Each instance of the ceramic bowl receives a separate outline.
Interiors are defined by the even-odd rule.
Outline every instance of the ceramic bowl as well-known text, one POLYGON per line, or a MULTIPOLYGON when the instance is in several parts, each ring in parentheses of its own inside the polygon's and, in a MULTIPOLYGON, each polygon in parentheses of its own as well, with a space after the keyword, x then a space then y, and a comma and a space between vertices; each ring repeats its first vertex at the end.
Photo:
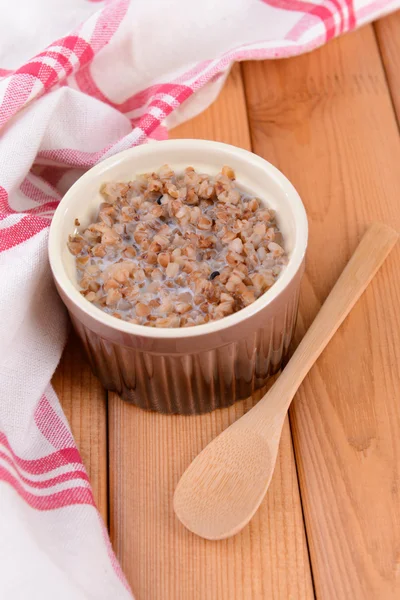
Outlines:
POLYGON ((50 264, 58 291, 69 312, 73 325, 82 341, 94 372, 108 390, 114 390, 126 400, 143 408, 169 413, 196 414, 227 406, 250 395, 280 368, 288 349, 296 323, 300 282, 303 273, 308 234, 306 213, 299 195, 285 176, 269 163, 255 154, 233 146, 204 140, 165 140, 136 147, 115 155, 92 168, 73 185, 61 201, 52 221, 49 239, 50 264), (80 294, 76 276, 75 259, 67 248, 68 236, 76 230, 75 219, 79 220, 81 228, 85 228, 96 219, 99 204, 102 200, 98 189, 104 181, 127 181, 141 173, 156 170, 167 162, 176 172, 190 165, 202 172, 214 175, 226 164, 232 167, 241 186, 250 191, 275 211, 289 257, 289 262, 274 286, 251 305, 220 320, 188 328, 150 328, 117 319, 95 307, 80 294))

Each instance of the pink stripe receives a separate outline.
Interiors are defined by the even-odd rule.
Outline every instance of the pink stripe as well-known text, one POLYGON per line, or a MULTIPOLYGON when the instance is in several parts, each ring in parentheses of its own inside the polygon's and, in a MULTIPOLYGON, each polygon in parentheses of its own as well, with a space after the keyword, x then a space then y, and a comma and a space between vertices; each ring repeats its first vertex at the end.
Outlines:
POLYGON ((6 190, 1 185, 0 187, 0 220, 1 220, 5 218, 14 212, 9 205, 8 200, 8 194, 6 190))
POLYGON ((60 194, 58 192, 58 199, 51 195, 45 192, 39 188, 31 181, 26 177, 22 183, 20 189, 24 195, 34 201, 48 204, 53 203, 55 208, 57 206, 60 198, 60 194))
POLYGON ((42 481, 32 480, 28 478, 23 475, 18 467, 12 459, 0 449, 0 457, 17 471, 19 478, 25 483, 35 488, 41 489, 45 489, 53 486, 57 484, 78 479, 84 480, 89 482, 88 476, 85 472, 81 470, 73 471, 61 474, 52 478, 42 481))
MULTIPOLYGON (((30 77, 35 84, 39 80, 42 85, 45 89, 50 89, 54 83, 58 80, 58 71, 53 67, 45 63, 40 60, 32 60, 18 69, 14 75, 25 75, 30 77)), ((44 55, 47 53, 43 53, 44 55)))
POLYGON ((90 489, 86 487, 76 487, 61 491, 45 496, 38 496, 31 492, 28 492, 16 478, 4 467, 0 466, 0 479, 11 485, 21 498, 34 509, 42 511, 52 510, 74 505, 89 505, 95 507, 93 495, 90 489))
MULTIPOLYGON (((176 104, 180 104, 209 81, 220 75, 223 70, 227 69, 230 63, 235 60, 258 59, 273 58, 293 55, 309 50, 323 43, 325 36, 320 36, 308 43, 294 47, 290 45, 277 49, 261 48, 248 50, 243 47, 233 50, 225 55, 209 69, 210 61, 198 64, 198 68, 202 68, 200 75, 191 87, 183 87, 182 93, 176 98, 176 104)), ((47 151, 42 151, 38 154, 38 158, 55 162, 64 166, 86 168, 91 166, 100 160, 105 154, 122 145, 124 139, 131 137, 135 140, 135 145, 145 142, 147 138, 151 136, 152 132, 157 130, 166 114, 157 119, 151 115, 146 114, 137 123, 144 132, 139 138, 134 136, 135 130, 113 144, 97 152, 85 152, 74 149, 62 149, 47 151)), ((170 107, 167 114, 171 113, 174 108, 170 107)))
POLYGON ((27 63, 23 65, 12 74, 0 108, 0 128, 29 101, 48 91, 57 83, 61 82, 74 71, 91 61, 94 55, 109 42, 127 11, 129 4, 129 0, 120 0, 120 2, 104 7, 97 16, 93 16, 88 20, 95 18, 96 22, 90 43, 76 35, 70 35, 56 41, 44 51, 40 53, 27 63), (44 62, 44 57, 50 57, 57 62, 53 68, 44 62), (32 88, 38 82, 42 83, 31 97, 32 88), (61 53, 56 47, 61 47, 69 51, 61 53), (72 52, 74 60, 78 59, 75 64, 71 62, 72 52))
POLYGON ((68 48, 65 49, 68 51, 63 53, 58 50, 57 51, 48 49, 36 55, 36 59, 42 58, 46 59, 50 58, 57 62, 54 67, 56 73, 59 73, 61 67, 68 72, 72 67, 70 60, 71 55, 72 57, 72 50, 68 48))
POLYGON ((356 26, 356 19, 355 15, 354 8, 353 0, 345 0, 348 10, 348 29, 351 30, 355 28, 356 26))
MULTIPOLYGON (((153 106, 155 106, 159 103, 163 105, 164 107, 162 114, 157 118, 152 115, 147 113, 141 118, 139 123, 139 127, 145 131, 145 137, 147 137, 154 131, 158 128, 162 120, 166 118, 173 110, 173 106, 163 103, 159 100, 155 100, 154 103, 151 103, 149 109, 153 106)), ((179 90, 181 90, 175 97, 176 104, 179 106, 193 94, 194 90, 191 88, 185 86, 179 90)), ((138 140, 138 144, 142 143, 138 140)))
POLYGON ((182 89, 187 86, 181 86, 176 83, 168 83, 156 84, 145 89, 133 95, 121 103, 115 103, 108 98, 100 89, 95 82, 88 67, 78 72, 75 76, 76 82, 80 90, 101 101, 108 104, 117 110, 122 113, 127 113, 142 107, 157 94, 175 94, 178 88, 182 89))
POLYGON ((24 459, 15 454, 5 434, 0 431, 0 442, 10 453, 15 463, 28 473, 35 475, 42 475, 60 467, 76 464, 79 464, 83 469, 83 465, 81 457, 76 447, 64 448, 41 458, 30 460, 24 459))
MULTIPOLYGON (((301 10, 305 13, 289 32, 289 33, 285 35, 285 39, 291 39, 295 40, 299 38, 292 37, 293 33, 292 32, 298 28, 303 32, 306 30, 305 23, 310 24, 307 26, 311 27, 316 24, 312 17, 315 17, 316 22, 321 22, 321 17, 316 13, 311 14, 308 10, 301 10)), ((345 18, 344 7, 347 3, 348 0, 330 0, 325 7, 329 12, 328 6, 330 2, 335 7, 339 22, 338 25, 339 29, 338 34, 344 33, 345 25, 345 18), (343 6, 342 2, 344 2, 344 6, 343 6)), ((292 0, 287 0, 286 5, 290 6, 292 0)), ((334 23, 334 11, 330 11, 334 23)), ((311 2, 306 4, 314 6, 311 2)), ((284 10, 292 10, 289 8, 284 8, 284 10)))
POLYGON ((137 110, 145 105, 156 94, 169 94, 171 90, 177 89, 178 85, 186 86, 188 81, 201 72, 207 66, 212 62, 208 60, 197 64, 171 82, 161 83, 150 86, 134 94, 120 103, 115 103, 108 98, 98 87, 91 74, 89 65, 78 72, 75 76, 76 83, 81 90, 97 99, 110 105, 121 112, 125 113, 137 110))
POLYGON ((306 13, 314 15, 318 17, 324 25, 326 30, 326 41, 330 40, 335 34, 335 25, 333 13, 323 5, 316 5, 309 2, 298 0, 261 0, 266 4, 279 9, 288 11, 306 13))
POLYGON ((40 400, 34 414, 35 423, 42 434, 53 447, 58 450, 62 450, 67 447, 74 447, 75 443, 71 433, 68 428, 52 407, 45 395, 43 395, 40 400))
MULTIPOLYGON (((208 69, 210 61, 196 65, 191 71, 192 73, 200 71, 200 75, 190 88, 185 86, 157 85, 136 94, 120 104, 113 103, 101 92, 92 79, 88 68, 81 71, 78 78, 82 87, 88 92, 122 111, 128 111, 138 107, 139 103, 148 101, 152 94, 169 93, 173 95, 178 89, 182 93, 177 95, 177 103, 181 103, 195 91, 209 81, 225 68, 226 69, 232 60, 258 59, 288 56, 306 51, 318 46, 325 40, 319 36, 305 44, 294 47, 290 45, 275 49, 265 48, 247 50, 243 47, 232 51, 223 56, 212 68, 208 69)), ((39 154, 39 158, 53 161, 59 164, 84 168, 89 167, 100 160, 108 152, 114 147, 119 147, 123 142, 123 138, 117 142, 97 152, 88 153, 72 149, 62 149, 50 151, 43 151, 39 154)), ((334 34, 334 24, 332 20, 332 14, 327 8, 296 0, 267 0, 272 5, 292 10, 309 10, 308 14, 321 17, 322 13, 324 17, 323 22, 333 27, 332 31, 328 30, 327 37, 334 34)), ((144 115, 139 123, 144 132, 138 140, 134 135, 125 136, 134 138, 136 143, 140 143, 146 140, 159 126, 163 118, 172 112, 173 108, 169 106, 164 115, 159 120, 149 115, 144 115)))
POLYGON ((107 45, 115 33, 126 14, 130 4, 130 0, 120 0, 116 2, 111 2, 100 11, 96 23, 90 42, 92 48, 96 55, 103 47, 107 45))
POLYGON ((29 216, 24 216, 19 222, 7 228, 0 231, 0 252, 10 249, 30 239, 44 229, 49 227, 49 221, 43 217, 29 216))
POLYGON ((320 23, 320 19, 315 15, 309 13, 305 13, 297 22, 290 31, 286 34, 285 39, 291 40, 297 42, 302 36, 306 32, 318 23, 320 23))
POLYGON ((209 69, 206 67, 197 80, 192 84, 194 93, 200 88, 227 69, 233 61, 258 60, 280 58, 292 56, 307 52, 323 44, 325 40, 325 35, 321 35, 310 41, 304 44, 281 46, 278 48, 272 48, 264 47, 247 49, 244 45, 225 54, 209 69))
POLYGON ((12 70, 0 68, 0 77, 4 77, 9 75, 13 73, 14 71, 12 70))
MULTIPOLYGON (((0 221, 9 216, 15 214, 35 215, 39 215, 49 211, 54 211, 58 205, 58 201, 54 200, 54 197, 47 195, 33 185, 26 177, 19 189, 30 199, 37 201, 41 198, 42 200, 51 199, 51 201, 41 205, 19 212, 12 209, 8 202, 8 195, 5 189, 0 186, 0 221)), ((0 230, 0 238, 1 236, 3 230, 0 230)))
POLYGON ((335 7, 336 7, 338 15, 339 15, 339 30, 338 34, 344 33, 345 29, 345 11, 344 9, 346 5, 348 0, 330 0, 335 7), (342 1, 344 3, 344 7, 342 3, 342 1))
POLYGON ((380 16, 383 16, 382 11, 387 9, 391 5, 393 4, 393 0, 375 0, 370 4, 361 8, 357 11, 357 15, 358 21, 366 17, 373 15, 378 11, 381 13, 380 16))
POLYGON ((60 78, 60 65, 62 68, 62 79, 71 73, 74 67, 70 61, 62 54, 57 50, 51 49, 56 46, 63 46, 68 49, 73 51, 78 57, 81 65, 82 64, 93 57, 93 53, 87 42, 75 36, 71 35, 57 41, 52 45, 18 69, 10 76, 10 80, 0 108, 0 128, 17 112, 27 103, 28 99, 32 99, 39 96, 44 92, 49 90, 60 78), (57 62, 59 66, 55 68, 45 63, 42 59, 47 56, 57 56, 57 62), (38 81, 42 84, 37 88, 32 97, 31 95, 32 89, 38 81))
POLYGON ((0 128, 26 103, 32 91, 35 80, 31 75, 15 73, 11 76, 0 107, 0 128))
MULTIPOLYGON (((337 11, 337 13, 339 17, 339 29, 338 34, 339 34, 343 33, 345 24, 345 17, 344 8, 342 5, 341 0, 330 0, 335 7, 337 11)), ((346 0, 343 1, 346 2, 346 0)))
MULTIPOLYGON (((26 178, 25 178, 19 189, 30 199, 36 201, 45 201, 49 199, 50 201, 32 208, 18 212, 11 207, 8 201, 8 195, 6 190, 0 185, 0 221, 8 216, 17 214, 34 215, 41 214, 55 209, 58 205, 58 201, 53 198, 55 197, 46 194, 26 178)), ((2 234, 1 229, 0 231, 0 237, 2 234)))
MULTIPOLYGON (((149 109, 157 108, 158 109, 165 115, 169 114, 170 113, 172 108, 174 108, 173 103, 169 104, 163 100, 158 98, 154 98, 151 103, 149 109)), ((190 87, 189 90, 191 92, 190 87)))
POLYGON ((92 77, 90 71, 90 65, 88 65, 79 71, 75 75, 75 80, 80 90, 97 99, 110 105, 115 107, 115 104, 108 99, 97 86, 92 77))
POLYGON ((65 490, 44 496, 38 496, 31 492, 28 492, 21 484, 7 469, 0 465, 0 479, 13 487, 13 488, 27 504, 36 510, 43 511, 53 510, 69 506, 80 505, 88 505, 94 507, 98 516, 103 538, 111 564, 117 576, 126 589, 131 592, 130 588, 112 548, 108 534, 100 515, 97 510, 91 490, 86 487, 76 487, 65 490))
MULTIPOLYGON (((86 152, 74 149, 62 149, 42 151, 37 154, 38 158, 53 161, 58 164, 71 167, 89 167, 101 160, 102 157, 114 147, 118 146, 124 138, 97 152, 86 152)), ((163 113, 160 118, 156 118, 151 115, 147 114, 143 116, 138 125, 142 128, 146 129, 146 134, 136 141, 136 145, 138 145, 155 131, 159 130, 162 121, 167 115, 171 113, 174 107, 157 98, 150 104, 149 109, 153 106, 159 107, 163 106, 163 113)), ((171 87, 170 94, 174 99, 177 107, 194 92, 191 87, 175 85, 171 87)), ((125 137, 132 136, 133 131, 125 137)))

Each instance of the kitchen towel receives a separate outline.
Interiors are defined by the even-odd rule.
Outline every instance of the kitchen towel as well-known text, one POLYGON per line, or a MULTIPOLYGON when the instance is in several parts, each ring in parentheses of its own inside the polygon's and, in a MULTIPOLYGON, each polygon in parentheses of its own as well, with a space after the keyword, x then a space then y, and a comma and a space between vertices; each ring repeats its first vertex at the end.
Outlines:
POLYGON ((64 192, 86 169, 118 151, 166 137, 168 129, 203 110, 215 99, 234 61, 281 58, 309 51, 337 36, 399 7, 399 0, 101 0, 0 0, 0 499, 0 598, 7 600, 92 600, 133 598, 113 551, 105 527, 97 510, 86 472, 50 380, 66 343, 67 319, 51 280, 47 256, 47 237, 52 214, 64 192))

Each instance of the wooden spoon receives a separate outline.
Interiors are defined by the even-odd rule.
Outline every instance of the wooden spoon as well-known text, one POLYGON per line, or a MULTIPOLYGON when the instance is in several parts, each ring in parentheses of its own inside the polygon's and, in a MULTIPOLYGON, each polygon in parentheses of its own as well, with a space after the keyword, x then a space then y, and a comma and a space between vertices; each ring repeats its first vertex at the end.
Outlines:
POLYGON ((292 399, 306 375, 380 267, 398 239, 398 233, 384 224, 375 223, 368 229, 359 245, 291 359, 274 385, 260 401, 246 414, 229 427, 210 443, 195 459, 186 470, 179 482, 174 495, 174 509, 181 522, 191 531, 202 537, 212 540, 223 539, 237 534, 253 517, 265 495, 273 474, 284 420, 292 399))

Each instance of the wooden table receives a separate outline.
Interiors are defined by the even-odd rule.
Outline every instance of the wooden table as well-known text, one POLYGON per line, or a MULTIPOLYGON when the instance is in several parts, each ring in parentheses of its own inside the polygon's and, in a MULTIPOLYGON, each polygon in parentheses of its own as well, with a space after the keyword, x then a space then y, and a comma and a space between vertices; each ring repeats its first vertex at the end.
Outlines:
MULTIPOLYGON (((137 600, 228 600, 291 599, 388 600, 400 597, 400 373, 400 243, 304 382, 295 399, 283 435, 276 470, 267 497, 250 525, 234 538, 220 542, 207 542, 187 532, 174 517, 172 506, 173 489, 186 466, 211 439, 252 405, 252 398, 229 409, 198 417, 177 417, 147 413, 122 402, 115 394, 106 394, 89 369, 78 342, 72 337, 53 381, 87 466, 100 512, 109 527, 112 543, 137 600)), ((372 220, 382 220, 400 229, 400 12, 339 39, 308 55, 287 60, 245 63, 234 67, 218 100, 204 113, 173 131, 171 137, 194 137, 219 140, 250 149, 277 165, 292 181, 301 194, 309 216, 310 234, 307 270, 303 281, 297 341, 308 327, 368 225, 372 220)))

